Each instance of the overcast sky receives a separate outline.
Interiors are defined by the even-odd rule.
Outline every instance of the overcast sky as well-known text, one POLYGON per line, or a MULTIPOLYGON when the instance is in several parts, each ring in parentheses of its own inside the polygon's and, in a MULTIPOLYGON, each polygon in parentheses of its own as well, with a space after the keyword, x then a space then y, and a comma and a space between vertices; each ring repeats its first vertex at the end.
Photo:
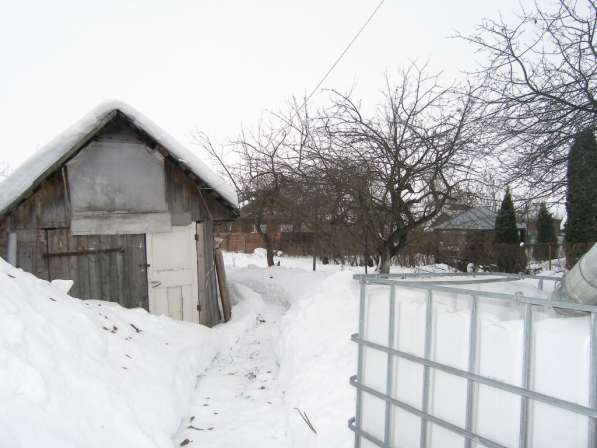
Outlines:
MULTIPOLYGON (((254 125, 265 110, 280 108, 291 95, 302 96, 313 88, 380 0, 243 0, 195 1, 173 0, 29 1, 0 0, 0 161, 8 161, 13 168, 41 146, 100 102, 109 99, 121 99, 138 109, 183 143, 189 143, 192 129, 201 129, 220 142, 235 136, 241 127, 254 125)), ((386 0, 373 20, 322 87, 344 89, 356 85, 358 95, 368 102, 377 102, 385 71, 390 73, 411 60, 427 61, 450 76, 457 76, 459 69, 472 66, 475 56, 471 48, 463 42, 447 38, 455 31, 470 32, 483 17, 510 16, 519 8, 516 0, 386 0)))

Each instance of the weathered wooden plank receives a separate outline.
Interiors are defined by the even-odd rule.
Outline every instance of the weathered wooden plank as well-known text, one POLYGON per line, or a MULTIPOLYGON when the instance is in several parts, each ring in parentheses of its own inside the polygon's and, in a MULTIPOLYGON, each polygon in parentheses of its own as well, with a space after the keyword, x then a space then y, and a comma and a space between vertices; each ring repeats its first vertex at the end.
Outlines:
POLYGON ((144 234, 138 236, 139 243, 138 246, 139 250, 138 254, 140 262, 137 266, 138 270, 138 293, 141 300, 139 306, 149 311, 148 292, 147 263, 146 242, 146 235, 144 234))
POLYGON ((196 227, 197 276, 198 282, 198 300, 200 309, 199 310, 199 323, 207 326, 209 322, 209 318, 207 299, 208 295, 207 290, 207 271, 205 257, 204 241, 205 239, 205 223, 197 223, 196 227))
MULTIPOLYGON (((94 253, 87 256, 88 260, 89 274, 89 299, 103 299, 103 294, 101 280, 102 275, 99 257, 100 255, 94 253)), ((100 245, 99 236, 93 235, 87 236, 87 245, 89 250, 93 250, 100 249, 100 245)))
POLYGON ((220 297, 224 322, 230 321, 231 316, 231 307, 230 296, 227 284, 225 269, 222 251, 219 249, 215 249, 215 265, 218 283, 218 288, 220 293, 220 297))
MULTIPOLYGON (((43 254, 43 258, 68 257, 79 256, 97 254, 97 255, 104 254, 108 254, 116 252, 124 252, 124 247, 120 246, 115 247, 109 247, 91 250, 87 249, 82 249, 80 250, 73 247, 68 250, 56 252, 47 252, 43 254)), ((68 241, 74 240, 80 236, 70 236, 68 241)))
POLYGON ((117 255, 123 253, 120 249, 121 245, 120 237, 117 235, 105 235, 101 237, 103 250, 102 257, 105 269, 103 275, 104 294, 106 298, 112 301, 120 303, 124 305, 121 299, 119 285, 119 275, 118 270, 117 255))
POLYGON ((174 225, 187 225, 194 221, 201 221, 207 217, 207 213, 203 206, 195 184, 183 170, 173 161, 169 158, 165 158, 164 164, 166 183, 166 199, 169 211, 175 220, 174 225))
MULTIPOLYGON (((56 232, 53 230, 48 229, 46 232, 47 244, 47 253, 55 252, 61 250, 59 246, 59 242, 57 241, 56 232)), ((47 262, 49 274, 49 280, 61 278, 61 270, 59 264, 60 260, 48 258, 47 262)))
POLYGON ((70 215, 68 212, 67 199, 62 174, 59 170, 42 182, 39 186, 29 197, 22 202, 10 213, 4 216, 2 220, 10 220, 14 229, 58 228, 69 227, 70 215))
MULTIPOLYGON (((78 256, 72 255, 68 257, 69 270, 70 278, 73 282, 73 285, 69 293, 71 296, 79 298, 81 297, 80 293, 79 270, 78 256)), ((69 236, 69 252, 77 251, 77 245, 78 243, 75 237, 69 236)))
POLYGON ((33 260, 36 246, 35 235, 35 231, 20 230, 16 232, 17 234, 17 267, 18 267, 28 272, 33 272, 33 260))
MULTIPOLYGON (((111 263, 112 267, 112 271, 111 275, 113 284, 113 288, 115 288, 117 302, 124 306, 127 305, 124 292, 125 291, 124 284, 124 265, 123 260, 124 256, 124 252, 118 251, 111 254, 113 258, 111 263)), ((123 244, 123 237, 120 235, 115 235, 113 242, 121 248, 123 244)))
POLYGON ((145 238, 145 234, 136 234, 134 235, 125 235, 125 252, 126 274, 125 287, 129 290, 129 295, 126 301, 126 306, 131 308, 138 307, 142 307, 148 310, 148 300, 147 283, 145 238))
MULTIPOLYGON (((48 253, 56 253, 68 251, 69 243, 69 237, 68 230, 64 229, 47 229, 47 249, 48 253)), ((56 279, 72 279, 70 272, 70 267, 68 257, 47 257, 47 263, 49 267, 49 276, 51 280, 56 279)))
POLYGON ((36 239, 35 248, 32 259, 33 263, 33 268, 32 273, 38 277, 42 279, 49 280, 49 268, 48 261, 42 256, 47 250, 48 246, 47 241, 47 230, 43 229, 38 229, 36 232, 37 237, 36 239))
POLYGON ((207 316, 207 325, 212 326, 218 323, 221 319, 218 304, 214 258, 213 233, 213 221, 208 220, 203 223, 203 247, 205 263, 205 285, 207 316))
POLYGON ((101 299, 111 301, 111 291, 109 281, 109 266, 105 250, 108 246, 109 242, 106 242, 106 238, 102 235, 97 235, 97 252, 92 255, 96 257, 97 263, 100 295, 101 299))
MULTIPOLYGON (((78 285, 77 297, 82 298, 90 298, 91 296, 89 278, 90 280, 89 271, 89 257, 83 256, 76 256, 77 264, 77 277, 74 282, 78 285)), ((88 245, 87 236, 78 236, 73 238, 76 242, 75 246, 77 251, 83 251, 88 250, 88 245)))
POLYGON ((10 222, 6 219, 0 219, 0 258, 7 259, 8 241, 8 236, 11 231, 10 222))

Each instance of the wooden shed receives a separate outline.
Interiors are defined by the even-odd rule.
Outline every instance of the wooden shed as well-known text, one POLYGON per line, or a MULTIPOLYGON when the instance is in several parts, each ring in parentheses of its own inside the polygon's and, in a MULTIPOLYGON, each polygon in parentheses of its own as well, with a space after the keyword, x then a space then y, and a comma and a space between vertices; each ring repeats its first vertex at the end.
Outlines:
POLYGON ((154 314, 164 314, 177 319, 211 325, 220 321, 214 251, 213 224, 238 218, 238 203, 234 189, 218 177, 192 153, 137 111, 124 103, 110 102, 101 105, 37 152, 0 185, 0 256, 13 264, 45 280, 68 279, 75 281, 70 295, 84 299, 112 300, 128 308, 142 307, 154 314))

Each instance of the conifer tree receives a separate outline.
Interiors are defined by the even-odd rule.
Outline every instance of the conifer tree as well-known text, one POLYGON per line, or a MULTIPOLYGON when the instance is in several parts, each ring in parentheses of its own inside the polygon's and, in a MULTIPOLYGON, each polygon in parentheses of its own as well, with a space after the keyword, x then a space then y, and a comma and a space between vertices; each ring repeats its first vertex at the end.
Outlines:
POLYGON ((495 239, 496 261, 498 270, 505 272, 519 272, 525 269, 526 263, 526 259, 524 253, 524 248, 520 247, 520 236, 517 228, 515 211, 511 195, 509 188, 507 188, 501 207, 496 217, 495 226, 495 239))
POLYGON ((509 188, 507 188, 501 207, 497 215, 495 225, 495 242, 505 244, 520 244, 520 238, 516 223, 516 217, 513 202, 509 188))
POLYGON ((566 236, 568 266, 574 265, 590 245, 589 243, 597 240, 597 144, 593 129, 588 129, 577 135, 568 155, 567 176, 567 188, 566 209, 567 213, 566 236))
POLYGON ((535 257, 540 260, 544 260, 549 257, 550 253, 555 254, 554 245, 557 241, 557 236, 553 216, 547 209, 545 203, 541 203, 537 217, 536 225, 537 229, 537 246, 534 252, 535 257), (550 252, 549 248, 550 244, 552 251, 550 252))

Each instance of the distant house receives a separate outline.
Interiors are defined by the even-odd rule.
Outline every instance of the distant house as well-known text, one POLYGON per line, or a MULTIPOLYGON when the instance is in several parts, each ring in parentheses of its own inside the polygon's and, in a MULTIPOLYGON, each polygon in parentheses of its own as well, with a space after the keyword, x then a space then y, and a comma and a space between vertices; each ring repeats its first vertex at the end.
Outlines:
MULTIPOLYGON (((486 207, 472 207, 454 214, 449 218, 431 226, 429 230, 433 231, 436 239, 438 261, 449 261, 453 260, 480 263, 488 263, 492 258, 489 253, 495 237, 495 222, 497 213, 486 207)), ((527 226, 523 223, 517 223, 521 241, 526 241, 527 226)))
POLYGON ((239 213, 236 194, 233 188, 223 182, 194 155, 139 112, 124 103, 111 103, 101 105, 36 153, 0 185, 0 256, 43 279, 69 279, 75 281, 70 294, 83 299, 106 299, 115 301, 126 307, 142 307, 155 314, 165 314, 173 318, 212 325, 220 321, 213 255, 213 224, 236 219, 239 213))

